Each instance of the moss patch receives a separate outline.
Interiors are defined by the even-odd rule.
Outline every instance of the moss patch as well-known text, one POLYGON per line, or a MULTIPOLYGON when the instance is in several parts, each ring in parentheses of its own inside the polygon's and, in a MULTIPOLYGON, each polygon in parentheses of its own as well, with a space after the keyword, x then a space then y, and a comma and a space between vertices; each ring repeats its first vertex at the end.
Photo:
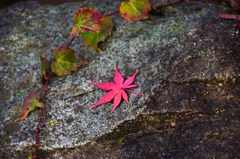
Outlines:
POLYGON ((175 32, 179 32, 183 30, 183 24, 181 22, 177 22, 172 24, 173 30, 175 32))

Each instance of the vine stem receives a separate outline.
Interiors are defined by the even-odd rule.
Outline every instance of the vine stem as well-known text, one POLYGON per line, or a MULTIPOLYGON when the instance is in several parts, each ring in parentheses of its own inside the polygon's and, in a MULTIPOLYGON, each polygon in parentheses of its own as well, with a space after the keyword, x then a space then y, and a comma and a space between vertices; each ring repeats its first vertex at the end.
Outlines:
POLYGON ((72 42, 75 38, 77 36, 74 36, 71 40, 67 46, 68 48, 70 46, 72 42))
MULTIPOLYGON (((167 6, 171 5, 185 1, 190 1, 188 0, 179 0, 177 1, 176 1, 165 4, 152 7, 152 9, 156 9, 167 6)), ((111 13, 104 15, 106 16, 110 16, 114 14, 119 12, 119 10, 118 10, 114 12, 111 12, 111 13)))
POLYGON ((166 4, 160 5, 153 7, 151 8, 156 9, 163 7, 171 5, 185 1, 186 0, 180 0, 172 2, 166 4))
POLYGON ((119 10, 118 10, 114 12, 111 12, 111 13, 104 15, 106 16, 110 16, 114 14, 119 12, 119 10))
MULTIPOLYGON (((33 158, 36 159, 37 153, 37 149, 39 145, 38 142, 38 137, 39 127, 41 122, 44 117, 43 116, 43 111, 45 106, 44 104, 44 107, 41 108, 41 116, 39 122, 35 131, 36 131, 36 139, 35 150, 35 154, 33 158)), ((49 79, 51 75, 53 72, 50 72, 49 76, 47 78, 46 86, 44 92, 43 98, 42 99, 42 103, 44 103, 45 96, 48 89, 48 87, 49 79)))

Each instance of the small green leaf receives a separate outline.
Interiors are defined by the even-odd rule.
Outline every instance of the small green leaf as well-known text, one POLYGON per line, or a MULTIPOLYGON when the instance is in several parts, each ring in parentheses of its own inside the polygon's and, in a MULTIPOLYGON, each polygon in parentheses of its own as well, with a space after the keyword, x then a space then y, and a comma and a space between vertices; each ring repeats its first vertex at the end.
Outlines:
POLYGON ((74 38, 77 34, 78 34, 82 32, 86 32, 99 33, 103 28, 102 23, 101 25, 101 21, 105 20, 104 19, 104 17, 99 14, 100 13, 94 11, 94 9, 90 8, 80 8, 76 13, 74 18, 77 25, 73 27, 72 31, 71 33, 74 38))
POLYGON ((93 33, 89 32, 81 33, 81 35, 84 41, 85 45, 85 46, 90 45, 91 49, 94 49, 99 51, 102 52, 98 47, 98 43, 101 41, 103 41, 108 37, 106 36, 111 35, 112 27, 113 25, 111 20, 108 16, 104 16, 103 15, 104 19, 101 23, 103 27, 103 28, 100 33, 93 33))
POLYGON ((49 59, 48 61, 47 57, 45 57, 41 55, 40 54, 41 67, 42 75, 43 73, 45 80, 46 78, 46 71, 49 65, 49 59))
POLYGON ((71 71, 76 71, 79 66, 89 63, 84 61, 79 60, 75 55, 74 57, 74 50, 65 46, 58 46, 53 52, 53 57, 54 57, 56 61, 53 62, 51 66, 52 71, 59 76, 61 76, 71 74, 71 71))
POLYGON ((29 155, 29 159, 32 159, 31 155, 30 157, 29 155))
POLYGON ((40 98, 40 95, 36 93, 30 93, 24 100, 22 110, 22 116, 20 120, 21 121, 28 117, 28 113, 33 110, 37 107, 43 107, 44 109, 44 104, 41 102, 39 102, 40 98))
POLYGON ((119 8, 119 12, 120 14, 124 19, 129 21, 134 20, 147 19, 148 17, 148 13, 151 9, 150 3, 149 0, 129 0, 131 1, 126 1, 122 2, 119 8))

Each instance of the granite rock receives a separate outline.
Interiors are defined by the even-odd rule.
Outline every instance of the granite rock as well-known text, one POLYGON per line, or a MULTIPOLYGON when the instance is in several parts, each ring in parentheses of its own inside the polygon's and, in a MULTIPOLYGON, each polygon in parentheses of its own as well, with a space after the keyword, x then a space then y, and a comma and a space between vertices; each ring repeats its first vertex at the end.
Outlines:
MULTIPOLYGON (((44 119, 40 127, 39 139, 42 144, 39 148, 38 158, 124 158, 229 158, 240 157, 240 124, 240 83, 239 78, 240 54, 239 31, 234 20, 224 20, 217 17, 221 13, 235 14, 234 10, 229 6, 223 3, 206 3, 194 1, 176 4, 164 9, 150 12, 149 19, 138 21, 127 22, 117 14, 112 15, 113 28, 112 35, 99 44, 103 54, 84 46, 83 41, 79 35, 73 42, 70 47, 75 50, 77 56, 82 60, 90 62, 69 75, 60 77, 55 75, 51 77, 45 101, 44 119), (111 113, 113 103, 108 103, 89 110, 106 92, 86 82, 89 81, 97 83, 112 81, 115 73, 114 64, 126 79, 139 69, 134 84, 141 85, 131 90, 145 94, 141 96, 129 93, 129 105, 124 100, 115 111, 111 113), (55 122, 53 126, 49 125, 51 120, 55 122)), ((0 115, 0 157, 8 159, 13 158, 26 158, 34 153, 35 135, 35 130, 40 117, 40 109, 33 110, 26 119, 20 122, 21 114, 21 105, 24 99, 29 93, 36 92, 42 96, 45 86, 41 78, 39 54, 45 55, 53 63, 52 50, 61 45, 67 45, 71 39, 70 32, 75 23, 73 17, 78 8, 91 7, 103 15, 117 10, 121 0, 89 0, 83 2, 62 4, 57 6, 41 5, 31 1, 18 3, 0 10, 0 106, 1 110, 0 115)), ((152 0, 150 5, 155 6, 169 1, 152 0)))

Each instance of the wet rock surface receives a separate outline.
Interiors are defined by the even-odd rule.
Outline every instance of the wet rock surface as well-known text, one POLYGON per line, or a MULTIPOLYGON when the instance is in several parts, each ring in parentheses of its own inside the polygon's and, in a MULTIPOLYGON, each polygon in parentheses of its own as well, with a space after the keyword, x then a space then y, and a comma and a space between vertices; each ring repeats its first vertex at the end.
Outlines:
MULTIPOLYGON (((114 26, 111 36, 98 45, 104 53, 100 53, 85 46, 80 36, 76 38, 70 47, 75 50, 76 54, 81 60, 88 61, 89 64, 81 67, 70 75, 61 77, 55 75, 51 78, 45 102, 44 119, 40 127, 39 138, 43 145, 39 149, 39 158, 133 158, 240 158, 240 124, 240 85, 239 76, 240 54, 239 31, 234 21, 219 19, 218 14, 222 13, 235 14, 234 9, 222 3, 209 4, 200 2, 183 2, 161 10, 151 12, 147 20, 129 22, 124 20, 117 14, 110 16, 114 26), (144 96, 129 94, 129 105, 123 100, 117 109, 111 114, 113 103, 105 104, 89 110, 105 93, 105 92, 87 83, 88 80, 97 83, 113 81, 115 64, 126 79, 139 69, 134 84, 141 85, 131 90, 144 94, 144 96), (49 125, 51 120, 55 122, 53 126, 49 125)), ((40 64, 39 55, 44 54, 53 63, 52 51, 58 46, 67 45, 71 38, 70 34, 71 28, 75 25, 73 17, 78 8, 91 7, 103 15, 117 10, 121 1, 106 0, 102 1, 94 0, 76 3, 68 3, 57 6, 42 6, 34 2, 18 3, 0 10, 0 106, 1 110, 0 115, 0 158, 26 158, 34 152, 35 130, 40 117, 40 109, 35 110, 29 114, 28 118, 20 122, 22 102, 29 93, 36 92, 42 96, 45 85, 40 82, 40 64)), ((155 1, 150 1, 152 6, 165 3, 168 1, 155 1)))

